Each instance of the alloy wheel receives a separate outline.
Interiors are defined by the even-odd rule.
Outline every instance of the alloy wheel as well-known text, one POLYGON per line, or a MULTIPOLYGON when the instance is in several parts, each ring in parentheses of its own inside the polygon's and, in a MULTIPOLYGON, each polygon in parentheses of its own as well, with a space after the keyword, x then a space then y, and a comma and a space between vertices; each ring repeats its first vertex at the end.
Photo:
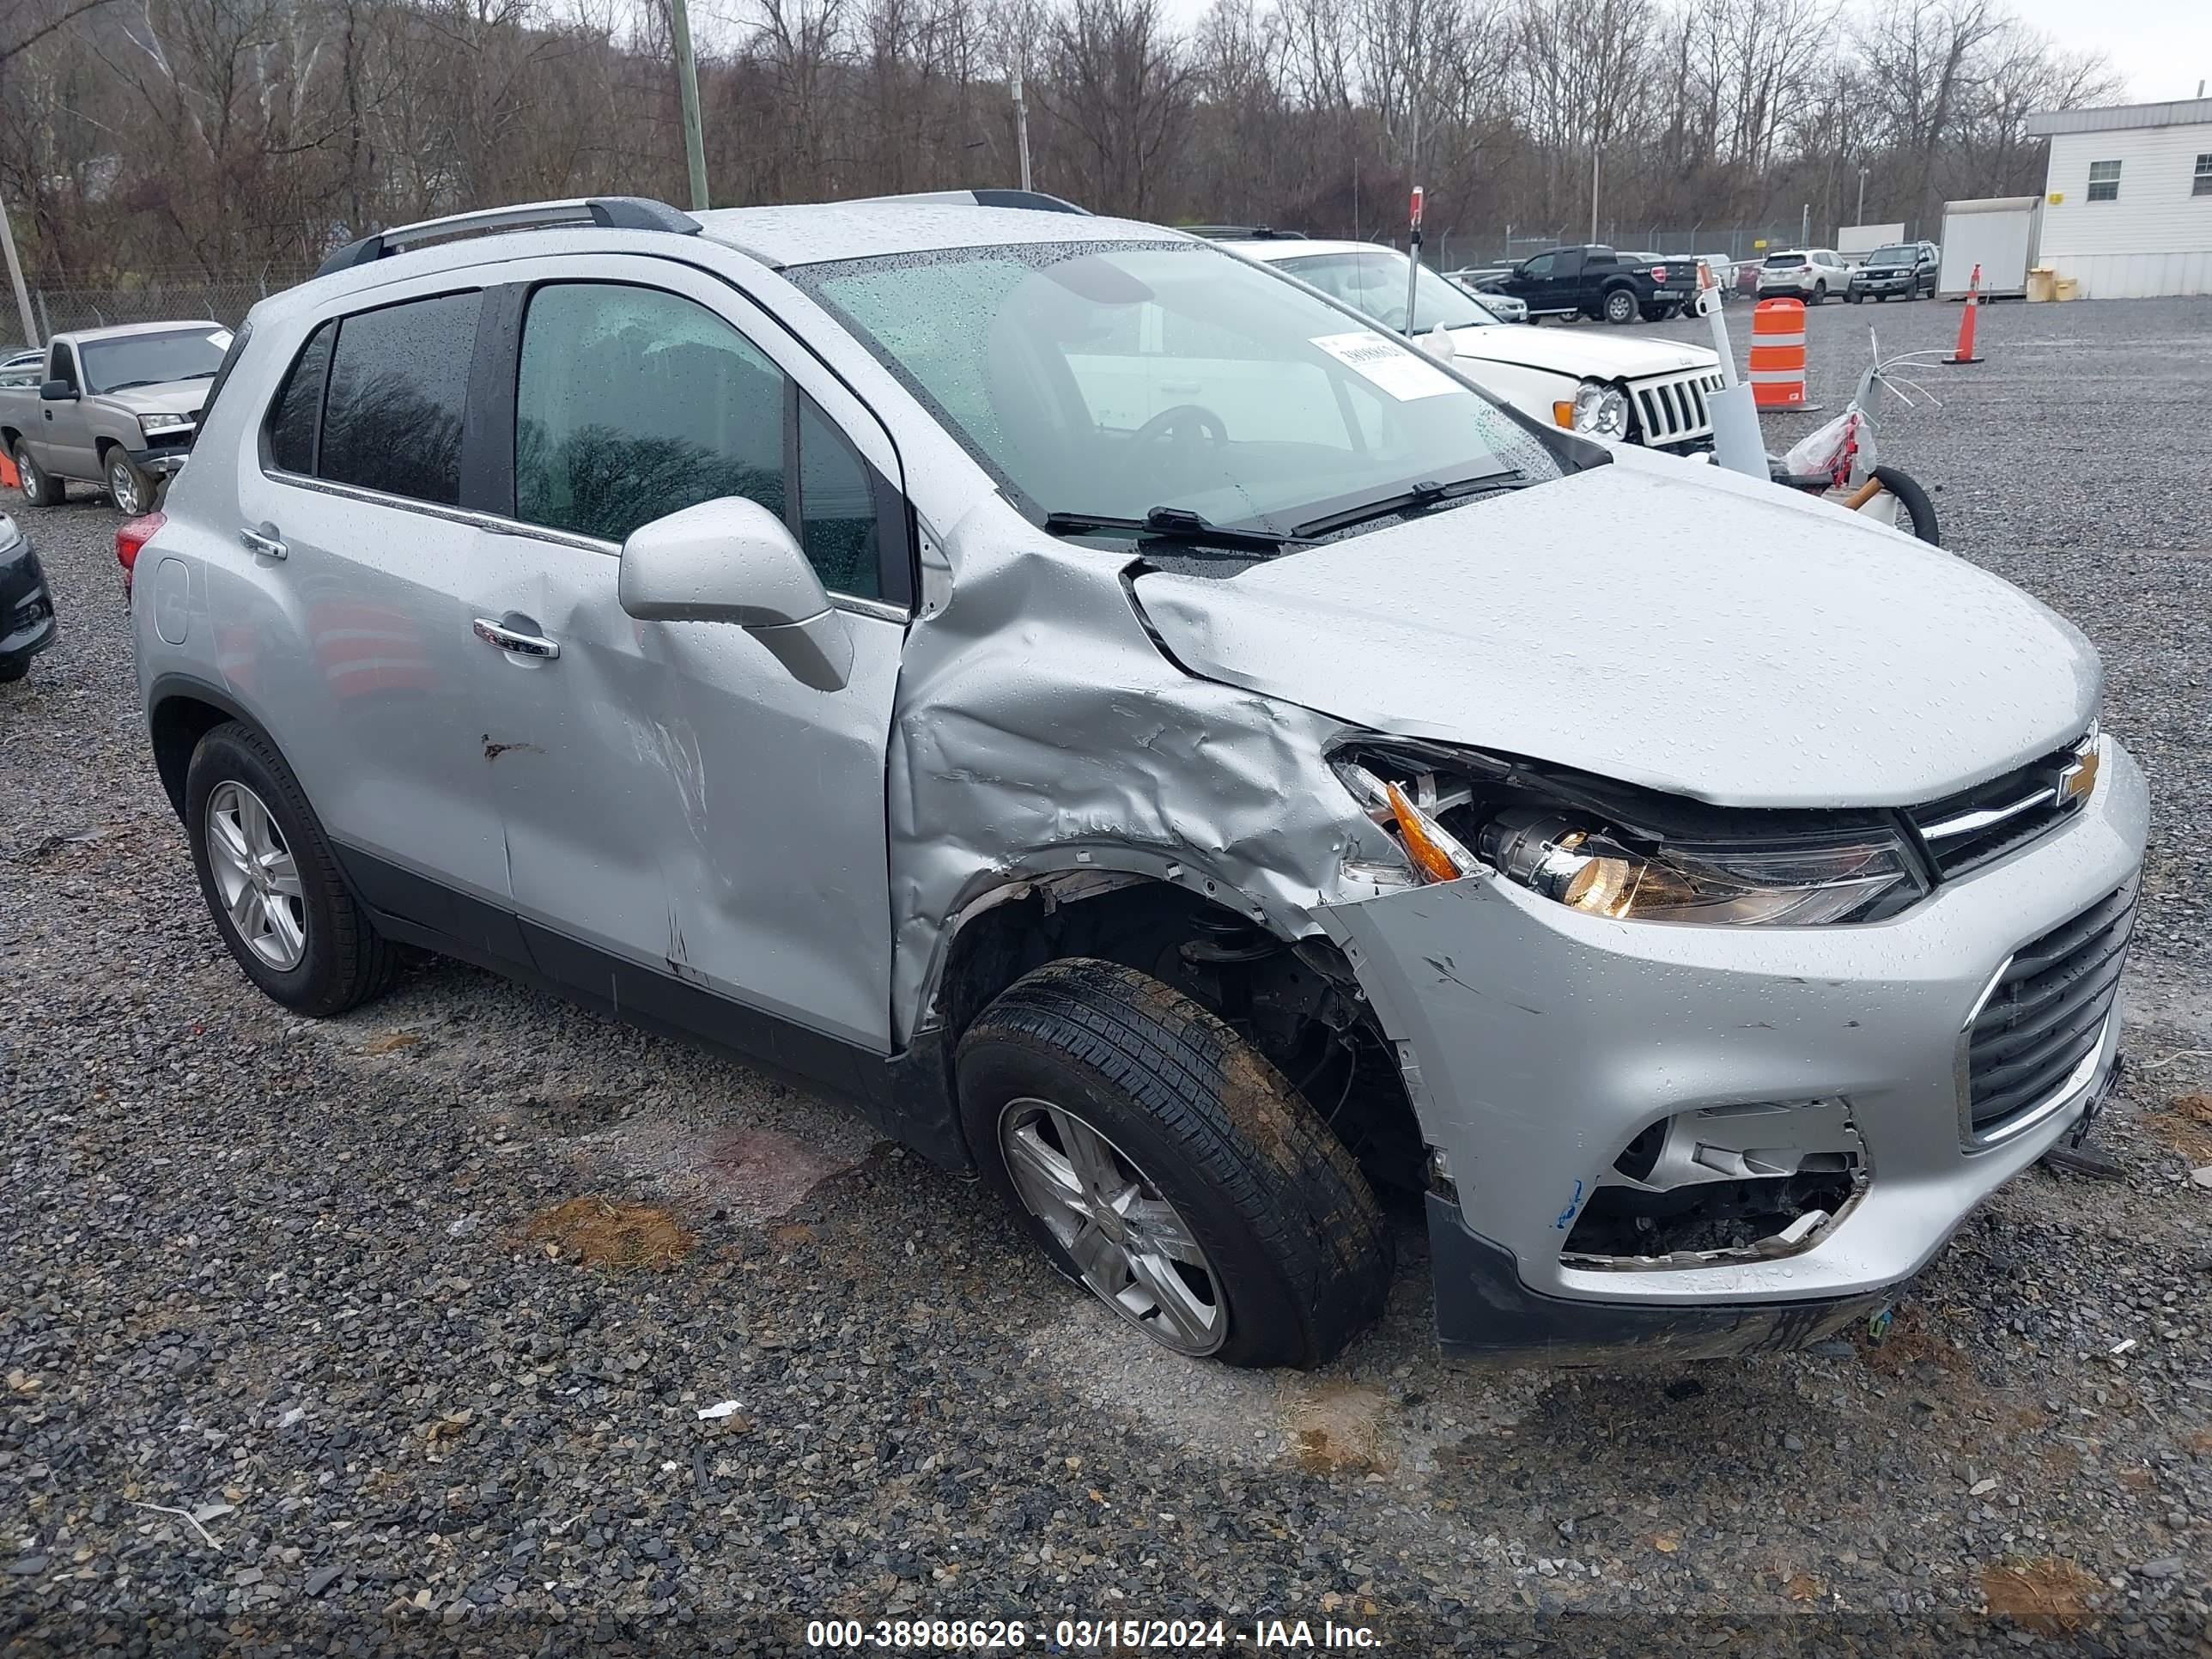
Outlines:
POLYGON ((210 870, 223 908, 240 939, 263 963, 282 973, 296 968, 306 954, 307 921, 297 864, 264 802, 249 787, 227 780, 213 789, 207 802, 204 836, 210 870))
POLYGON ((28 500, 34 501, 40 500, 45 494, 43 481, 26 447, 19 446, 13 455, 21 490, 28 500))
POLYGON ((1172 1351, 1198 1358, 1218 1349, 1227 1335, 1228 1318, 1218 1277, 1188 1224, 1146 1173, 1106 1135, 1068 1108, 1031 1097, 1010 1101, 1000 1116, 1000 1140, 1005 1162, 1023 1203, 1074 1261, 1086 1286, 1116 1312, 1172 1351))
POLYGON ((137 517, 144 511, 137 477, 126 459, 118 454, 109 464, 107 476, 111 496, 117 509, 127 515, 137 517))

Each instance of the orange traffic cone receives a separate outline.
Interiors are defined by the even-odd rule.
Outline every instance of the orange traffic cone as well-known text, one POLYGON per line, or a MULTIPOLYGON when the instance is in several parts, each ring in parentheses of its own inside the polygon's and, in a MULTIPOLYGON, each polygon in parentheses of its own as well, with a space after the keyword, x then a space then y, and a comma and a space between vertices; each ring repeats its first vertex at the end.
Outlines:
POLYGON ((21 487, 20 479, 11 457, 3 451, 0 451, 0 486, 15 489, 21 487))
POLYGON ((1966 297, 1959 333, 1954 356, 1943 361, 1948 365, 1969 365, 1981 362, 1984 360, 1975 353, 1976 331, 1980 266, 1978 262, 1972 268, 1968 294, 1966 297))

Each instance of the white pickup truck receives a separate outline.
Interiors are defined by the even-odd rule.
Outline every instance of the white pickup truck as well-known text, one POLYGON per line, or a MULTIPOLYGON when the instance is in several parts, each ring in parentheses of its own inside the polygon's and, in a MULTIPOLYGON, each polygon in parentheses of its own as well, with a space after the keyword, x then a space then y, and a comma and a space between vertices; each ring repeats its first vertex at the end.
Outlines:
POLYGON ((35 506, 58 504, 70 479, 103 485, 121 510, 134 516, 152 507, 158 481, 180 466, 188 452, 210 386, 231 343, 232 332, 216 322, 202 320, 154 323, 86 330, 55 335, 48 343, 42 384, 0 384, 0 443, 14 461, 26 498, 35 506))

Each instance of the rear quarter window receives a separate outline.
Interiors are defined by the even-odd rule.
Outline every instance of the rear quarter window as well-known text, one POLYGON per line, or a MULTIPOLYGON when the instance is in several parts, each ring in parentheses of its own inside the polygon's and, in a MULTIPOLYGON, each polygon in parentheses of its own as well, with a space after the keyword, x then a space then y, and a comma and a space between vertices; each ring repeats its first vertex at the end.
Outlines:
POLYGON ((320 325, 312 334, 292 368, 270 411, 268 422, 269 459, 280 470, 312 476, 316 466, 316 441, 322 410, 323 394, 337 325, 332 320, 320 325))

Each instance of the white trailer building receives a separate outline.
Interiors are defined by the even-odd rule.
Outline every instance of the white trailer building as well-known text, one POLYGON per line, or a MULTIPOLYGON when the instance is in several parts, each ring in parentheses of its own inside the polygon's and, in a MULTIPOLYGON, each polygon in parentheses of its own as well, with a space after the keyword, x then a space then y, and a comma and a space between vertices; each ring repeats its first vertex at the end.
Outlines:
POLYGON ((2212 294, 2212 98, 2181 101, 2035 113, 2027 118, 2027 134, 2051 139, 2038 258, 2062 277, 2073 277, 2085 298, 2108 298, 2212 294))

